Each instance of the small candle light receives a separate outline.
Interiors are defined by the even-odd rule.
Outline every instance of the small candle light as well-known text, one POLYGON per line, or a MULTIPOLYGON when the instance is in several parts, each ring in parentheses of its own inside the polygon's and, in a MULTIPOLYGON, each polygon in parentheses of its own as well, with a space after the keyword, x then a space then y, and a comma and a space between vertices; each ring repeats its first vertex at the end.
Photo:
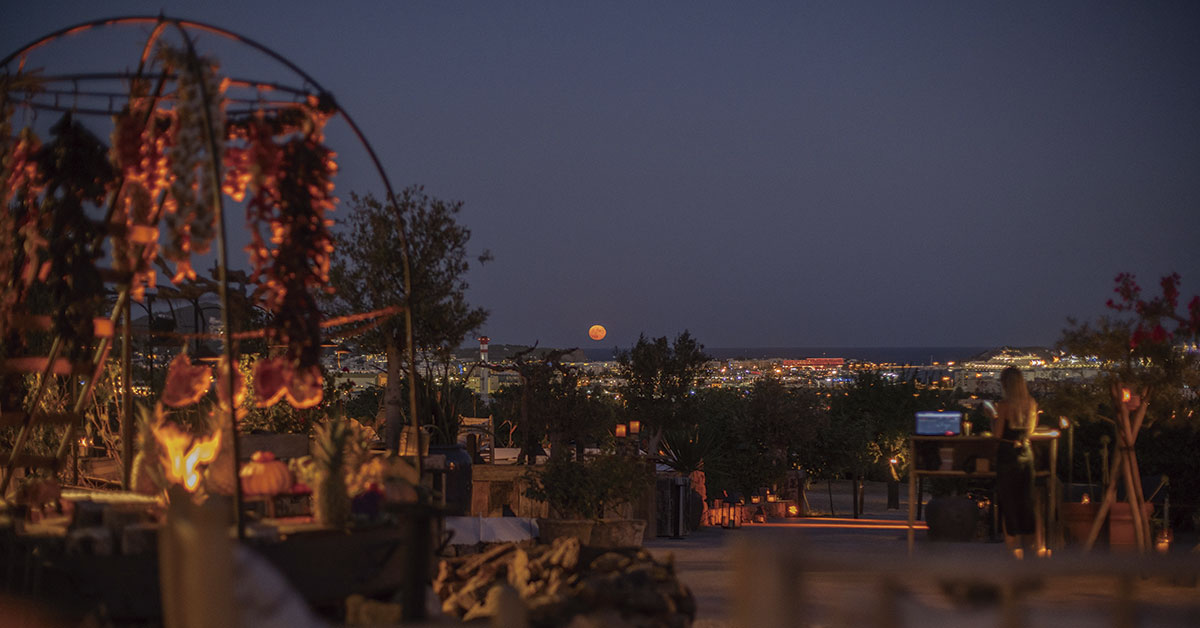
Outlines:
POLYGON ((1165 554, 1169 553, 1171 538, 1171 533, 1167 530, 1160 530, 1156 536, 1155 545, 1156 551, 1161 554, 1165 554))
POLYGON ((615 436, 618 438, 625 438, 627 434, 627 426, 624 424, 617 424, 615 430, 615 436))
POLYGON ((629 423, 629 434, 634 435, 638 435, 640 432, 640 421, 636 420, 631 420, 629 423))

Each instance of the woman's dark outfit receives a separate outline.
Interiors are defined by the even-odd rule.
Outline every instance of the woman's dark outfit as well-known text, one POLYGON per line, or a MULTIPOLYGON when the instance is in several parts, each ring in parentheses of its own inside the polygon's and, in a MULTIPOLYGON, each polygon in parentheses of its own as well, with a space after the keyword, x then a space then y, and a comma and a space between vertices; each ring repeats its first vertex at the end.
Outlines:
POLYGON ((998 445, 996 469, 997 500, 1005 532, 1009 535, 1035 534, 1036 529, 1034 503, 1034 463, 1032 451, 1027 435, 1017 430, 1006 427, 998 445), (1021 446, 1014 446, 1013 442, 1020 442, 1021 446))

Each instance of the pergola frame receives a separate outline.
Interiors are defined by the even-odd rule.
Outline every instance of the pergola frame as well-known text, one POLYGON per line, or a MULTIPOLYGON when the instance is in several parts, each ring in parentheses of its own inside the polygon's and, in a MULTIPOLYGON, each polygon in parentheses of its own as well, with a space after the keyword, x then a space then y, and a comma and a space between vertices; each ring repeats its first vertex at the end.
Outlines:
MULTIPOLYGON (((68 111, 84 115, 110 116, 116 113, 128 93, 91 86, 103 82, 156 78, 144 75, 152 49, 167 29, 176 30, 186 49, 188 64, 186 69, 204 90, 192 31, 213 34, 257 50, 278 62, 303 81, 304 87, 297 88, 279 83, 242 78, 229 79, 232 86, 255 89, 259 98, 233 98, 226 101, 248 106, 240 113, 285 108, 297 101, 263 95, 274 94, 301 99, 314 96, 333 107, 365 149, 382 182, 394 211, 402 240, 400 248, 405 294, 411 295, 411 272, 405 222, 389 179, 373 147, 352 117, 317 80, 279 53, 250 38, 210 24, 160 15, 156 16, 123 16, 89 21, 63 28, 35 39, 0 60, 0 68, 7 74, 15 61, 18 76, 30 52, 69 36, 107 26, 153 25, 136 72, 39 75, 36 82, 47 89, 30 90, 30 86, 10 86, 0 97, 15 105, 46 111, 68 111), (107 99, 108 107, 78 107, 78 97, 107 99), (69 94, 76 102, 68 108, 60 100, 69 94), (26 89, 24 98, 12 97, 26 89), (68 82, 72 89, 57 87, 68 82)), ((203 108, 209 159, 205 169, 212 195, 210 201, 216 220, 218 287, 221 309, 223 356, 232 366, 234 339, 229 320, 227 239, 221 185, 222 164, 216 148, 217 140, 207 108, 203 108)), ((131 351, 130 279, 122 281, 110 321, 124 320, 122 341, 123 387, 121 436, 123 457, 123 485, 130 488, 133 454, 131 351)), ((82 410, 108 353, 111 338, 100 338, 95 360, 98 366, 76 399, 76 412, 82 410)), ((416 365, 411 308, 403 307, 407 369, 409 380, 416 381, 416 365)), ((62 346, 56 338, 49 359, 29 407, 35 407, 45 390, 45 381, 62 346)), ((412 434, 420 432, 415 387, 410 385, 408 398, 412 434)), ((242 497, 240 482, 235 481, 235 515, 239 538, 245 536, 241 510, 242 497)), ((235 476, 239 463, 236 411, 231 411, 235 476)), ((216 384, 225 387, 229 399, 233 399, 233 369, 229 368, 216 384)), ((163 98, 162 84, 177 77, 164 72, 158 76, 155 98, 163 98)), ((15 446, 2 482, 8 484, 16 458, 15 446)), ((27 416, 16 444, 23 444, 31 424, 27 416)), ((73 423, 59 450, 60 460, 73 435, 73 423)), ((107 209, 106 224, 111 217, 119 195, 114 195, 107 209)), ((415 464, 419 474, 421 463, 418 446, 415 464)))

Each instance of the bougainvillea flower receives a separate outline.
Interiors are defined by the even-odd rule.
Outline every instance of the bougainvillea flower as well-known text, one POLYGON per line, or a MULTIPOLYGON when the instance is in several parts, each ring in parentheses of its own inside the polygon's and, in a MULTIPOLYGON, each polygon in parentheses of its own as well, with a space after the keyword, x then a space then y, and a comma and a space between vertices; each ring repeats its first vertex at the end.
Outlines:
POLYGON ((286 394, 287 384, 292 379, 292 370, 290 362, 284 357, 263 358, 256 362, 253 371, 253 386, 256 398, 255 402, 258 407, 269 407, 278 402, 286 394))
POLYGON ((322 401, 323 395, 323 378, 318 366, 314 365, 309 367, 295 370, 287 389, 287 399, 294 408, 301 409, 314 407, 322 401))
POLYGON ((185 407, 198 401, 208 390, 212 381, 212 369, 203 365, 192 366, 186 352, 181 352, 170 363, 164 391, 162 395, 162 402, 168 406, 175 408, 185 407))
MULTIPOLYGON (((217 397, 221 408, 228 410, 230 407, 229 401, 228 384, 225 382, 229 372, 229 363, 223 355, 219 361, 217 371, 218 376, 216 385, 217 397)), ((244 379, 240 370, 234 368, 233 375, 233 390, 234 398, 233 407, 240 407, 244 401, 246 390, 244 379)))

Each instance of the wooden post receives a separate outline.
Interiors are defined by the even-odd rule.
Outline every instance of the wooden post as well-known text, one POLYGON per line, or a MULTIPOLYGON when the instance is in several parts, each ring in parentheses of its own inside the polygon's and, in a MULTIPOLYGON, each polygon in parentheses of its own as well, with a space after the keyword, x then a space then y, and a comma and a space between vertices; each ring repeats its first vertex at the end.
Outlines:
POLYGON ((913 554, 914 548, 915 532, 914 527, 915 521, 914 519, 915 509, 918 502, 916 472, 915 472, 917 461, 915 454, 915 443, 910 437, 909 446, 909 470, 908 485, 907 542, 908 552, 910 556, 913 554))
MULTIPOLYGON (((133 414, 132 383, 132 329, 131 325, 132 317, 131 311, 132 299, 127 299, 123 309, 122 360, 122 383, 121 406, 120 434, 122 473, 122 488, 127 491, 133 490, 132 481, 133 460, 134 456, 135 422, 133 414)), ((152 314, 148 319, 148 326, 152 321, 152 314)))
POLYGON ((1119 455, 1112 463, 1108 483, 1102 503, 1084 544, 1083 550, 1085 553, 1091 550, 1099 535, 1100 530, 1116 496, 1116 486, 1123 468, 1119 455))
POLYGON ((199 506, 192 503, 192 496, 177 485, 171 489, 166 523, 159 533, 159 565, 164 625, 188 628, 215 628, 235 625, 233 549, 227 530, 227 511, 211 501, 199 506))

